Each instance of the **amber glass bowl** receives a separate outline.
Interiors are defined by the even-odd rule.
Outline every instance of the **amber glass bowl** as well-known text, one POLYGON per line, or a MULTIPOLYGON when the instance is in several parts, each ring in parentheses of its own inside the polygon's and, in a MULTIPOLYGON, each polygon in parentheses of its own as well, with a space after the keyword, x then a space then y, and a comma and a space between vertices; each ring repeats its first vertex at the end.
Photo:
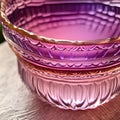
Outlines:
POLYGON ((19 73, 22 79, 27 86, 42 99, 53 105, 60 107, 60 108, 76 110, 80 109, 85 110, 85 109, 94 108, 102 104, 107 102, 119 93, 120 89, 120 80, 119 78, 120 66, 120 17, 119 15, 120 11, 119 2, 112 1, 107 0, 104 2, 101 0, 95 1, 97 0, 65 0, 58 1, 54 0, 21 0, 1 0, 1 11, 0 20, 3 25, 3 34, 8 43, 17 56, 19 73))

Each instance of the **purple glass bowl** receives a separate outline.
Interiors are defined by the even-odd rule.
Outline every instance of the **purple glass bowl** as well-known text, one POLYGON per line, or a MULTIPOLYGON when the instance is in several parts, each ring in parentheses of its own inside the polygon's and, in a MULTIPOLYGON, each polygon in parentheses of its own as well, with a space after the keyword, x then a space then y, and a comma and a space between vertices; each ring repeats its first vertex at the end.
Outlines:
POLYGON ((33 0, 28 0, 24 1, 16 0, 12 0, 4 1, 1 4, 1 14, 0 19, 3 25, 3 33, 6 39, 11 47, 18 57, 19 69, 22 80, 34 91, 40 96, 41 96, 46 100, 62 108, 69 109, 81 109, 94 108, 108 101, 119 92, 120 88, 119 79, 119 68, 120 60, 120 43, 119 39, 120 33, 120 9, 116 2, 109 2, 109 0, 105 2, 98 0, 97 2, 93 0, 88 1, 84 0, 67 1, 63 0, 59 1, 45 0, 47 1, 33 0), (64 92, 57 89, 63 89, 64 92))

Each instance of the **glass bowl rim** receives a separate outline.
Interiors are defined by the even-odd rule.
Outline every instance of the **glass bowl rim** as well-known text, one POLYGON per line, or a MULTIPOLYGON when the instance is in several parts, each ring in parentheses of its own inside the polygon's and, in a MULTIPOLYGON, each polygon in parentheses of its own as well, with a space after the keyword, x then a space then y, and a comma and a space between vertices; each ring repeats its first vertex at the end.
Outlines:
MULTIPOLYGON (((18 27, 10 22, 7 18, 6 14, 5 16, 5 10, 7 5, 7 1, 9 0, 0 0, 1 4, 0 11, 0 22, 7 27, 15 32, 19 33, 21 35, 25 36, 29 38, 31 38, 36 41, 46 43, 55 44, 62 45, 60 44, 67 45, 76 45, 80 46, 87 45, 100 45, 105 44, 116 43, 120 42, 120 38, 119 36, 116 38, 110 38, 102 39, 98 39, 98 41, 94 41, 90 40, 90 42, 82 40, 71 40, 61 39, 51 38, 43 36, 38 35, 32 32, 26 30, 22 28, 18 27)), ((76 1, 77 3, 82 1, 76 1)), ((65 2, 64 0, 63 2, 65 2)), ((55 1, 54 2, 55 4, 55 1)))

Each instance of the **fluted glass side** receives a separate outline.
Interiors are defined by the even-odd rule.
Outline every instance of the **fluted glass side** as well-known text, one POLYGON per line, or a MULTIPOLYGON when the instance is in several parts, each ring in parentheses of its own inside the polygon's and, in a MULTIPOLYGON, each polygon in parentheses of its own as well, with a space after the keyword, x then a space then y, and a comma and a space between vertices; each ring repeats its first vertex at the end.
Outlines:
POLYGON ((98 73, 99 74, 87 72, 86 73, 72 72, 64 72, 46 69, 37 67, 31 64, 29 64, 22 60, 18 60, 18 66, 20 75, 22 79, 32 91, 38 94, 40 98, 41 98, 52 104, 61 108, 74 110, 81 109, 83 110, 86 109, 94 108, 102 104, 107 102, 118 94, 120 89, 120 77, 119 72, 120 74, 120 68, 115 70, 114 69, 110 72, 108 71, 101 73, 101 71, 97 71, 98 73))

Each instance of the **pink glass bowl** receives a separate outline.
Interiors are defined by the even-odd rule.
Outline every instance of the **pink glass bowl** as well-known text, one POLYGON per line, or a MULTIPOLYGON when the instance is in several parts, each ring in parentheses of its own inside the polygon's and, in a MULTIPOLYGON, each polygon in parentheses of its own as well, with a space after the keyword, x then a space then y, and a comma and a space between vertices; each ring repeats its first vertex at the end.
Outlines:
POLYGON ((108 101, 112 98, 119 93, 120 89, 119 70, 120 58, 120 18, 119 14, 120 12, 119 3, 106 1, 106 2, 99 0, 97 2, 93 0, 88 1, 84 0, 77 0, 73 1, 69 0, 65 1, 65 0, 58 1, 46 0, 43 1, 39 0, 28 0, 24 1, 16 0, 9 0, 7 1, 3 0, 1 3, 1 14, 0 19, 3 26, 3 33, 7 41, 12 49, 16 54, 18 58, 18 66, 20 75, 22 79, 29 88, 50 103, 65 109, 83 109, 94 108, 108 101))
POLYGON ((27 62, 26 62, 19 58, 18 63, 19 73, 24 83, 35 93, 41 98, 41 100, 45 101, 60 108, 66 109, 77 110, 82 110, 94 108, 107 102, 119 94, 120 88, 120 66, 109 69, 94 71, 75 72, 71 71, 60 71, 48 69, 36 66, 27 62))

